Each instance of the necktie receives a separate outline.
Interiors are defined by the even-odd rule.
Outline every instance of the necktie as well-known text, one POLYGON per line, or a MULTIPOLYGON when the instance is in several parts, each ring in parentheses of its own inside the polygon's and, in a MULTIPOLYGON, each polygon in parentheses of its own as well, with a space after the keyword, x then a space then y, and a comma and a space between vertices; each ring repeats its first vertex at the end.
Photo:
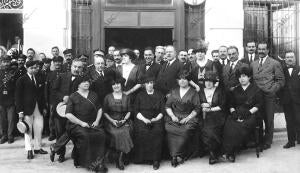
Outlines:
POLYGON ((165 69, 167 69, 170 65, 170 63, 168 62, 165 69))
POLYGON ((263 58, 261 58, 259 64, 260 69, 261 68, 263 64, 263 58))
POLYGON ((232 73, 233 69, 233 67, 234 63, 231 63, 229 73, 232 73))
POLYGON ((252 63, 253 59, 253 54, 250 54, 250 61, 249 59, 250 65, 252 63))
POLYGON ((225 63, 225 60, 223 58, 222 60, 222 64, 224 67, 225 63))
POLYGON ((117 65, 117 69, 120 74, 122 74, 122 65, 117 65))
POLYGON ((33 75, 32 74, 31 78, 32 83, 35 87, 36 85, 33 75))

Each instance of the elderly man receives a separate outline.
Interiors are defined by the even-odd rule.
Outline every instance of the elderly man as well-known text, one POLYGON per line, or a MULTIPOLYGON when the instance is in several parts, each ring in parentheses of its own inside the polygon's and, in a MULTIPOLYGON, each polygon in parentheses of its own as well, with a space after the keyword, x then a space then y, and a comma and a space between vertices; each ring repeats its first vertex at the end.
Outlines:
POLYGON ((262 109, 262 113, 265 125, 265 129, 264 142, 263 149, 267 149, 270 148, 273 140, 274 120, 274 114, 275 104, 276 92, 280 90, 285 84, 285 79, 282 67, 280 63, 272 58, 268 56, 269 51, 268 44, 264 42, 258 44, 258 50, 259 60, 252 62, 253 78, 255 83, 263 92, 264 100, 264 104, 262 109))
POLYGON ((168 60, 161 68, 156 81, 156 88, 162 92, 163 94, 167 95, 169 92, 170 91, 177 86, 177 84, 176 79, 177 79, 179 74, 183 69, 183 64, 178 61, 180 60, 176 59, 176 51, 173 45, 167 45, 165 51, 167 60, 168 60))
POLYGON ((258 55, 256 53, 256 43, 253 41, 249 41, 248 43, 247 41, 246 47, 246 51, 243 59, 241 60, 242 62, 250 65, 252 62, 259 59, 258 55))
POLYGON ((296 64, 296 60, 295 53, 292 51, 287 51, 285 54, 285 59, 286 65, 284 68, 284 73, 286 81, 286 83, 283 89, 282 102, 285 115, 287 130, 288 138, 288 142, 282 147, 286 149, 290 148, 295 146, 295 142, 297 139, 297 143, 300 144, 300 75, 300 67, 296 64))

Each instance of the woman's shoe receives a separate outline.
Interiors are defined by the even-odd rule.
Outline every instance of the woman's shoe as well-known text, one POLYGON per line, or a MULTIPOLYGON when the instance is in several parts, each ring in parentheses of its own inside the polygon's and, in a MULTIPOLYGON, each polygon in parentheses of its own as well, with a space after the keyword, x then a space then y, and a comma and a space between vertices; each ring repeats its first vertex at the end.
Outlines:
POLYGON ((123 159, 123 152, 120 152, 120 154, 117 162, 116 163, 116 167, 121 170, 124 170, 125 169, 123 159))
POLYGON ((160 165, 159 161, 154 161, 153 164, 153 168, 154 170, 158 170, 160 166, 160 165))
POLYGON ((176 157, 172 157, 171 163, 172 167, 177 167, 178 163, 176 157))

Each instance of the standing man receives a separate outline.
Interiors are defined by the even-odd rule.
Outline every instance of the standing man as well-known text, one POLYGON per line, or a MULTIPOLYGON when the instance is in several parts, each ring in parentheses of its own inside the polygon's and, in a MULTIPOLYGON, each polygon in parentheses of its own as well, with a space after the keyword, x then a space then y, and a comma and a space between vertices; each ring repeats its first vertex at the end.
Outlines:
POLYGON ((192 63, 196 61, 196 55, 194 51, 194 49, 189 49, 187 53, 188 53, 188 60, 192 63))
POLYGON ((183 65, 183 69, 188 70, 186 71, 191 72, 192 69, 192 65, 188 58, 188 55, 187 51, 183 50, 180 50, 178 54, 178 59, 183 65))
POLYGON ((158 64, 163 65, 164 61, 163 62, 163 58, 165 54, 165 48, 162 46, 156 46, 155 51, 155 62, 158 64))
POLYGON ((10 65, 11 67, 11 58, 8 56, 4 56, 1 60, 1 64, 3 68, 3 69, 0 70, 0 133, 2 137, 0 141, 0 145, 8 141, 9 145, 10 144, 14 142, 13 130, 14 131, 16 117, 15 110, 14 100, 15 82, 16 82, 15 73, 11 70, 10 65))
POLYGON ((34 60, 35 54, 35 50, 33 48, 29 48, 27 51, 27 57, 26 61, 33 60, 34 60))
POLYGON ((253 41, 249 41, 248 43, 247 41, 246 48, 246 52, 243 59, 241 60, 242 62, 250 65, 252 62, 259 59, 259 57, 256 53, 256 43, 253 41))
MULTIPOLYGON (((58 78, 54 81, 53 86, 53 90, 55 94, 56 103, 54 107, 56 108, 56 107, 59 102, 63 102, 66 104, 68 101, 69 97, 73 92, 77 91, 76 84, 76 79, 77 81, 81 74, 82 76, 83 68, 83 62, 78 59, 74 59, 71 64, 71 72, 64 73, 58 76, 58 78)), ((65 146, 69 140, 69 138, 66 132, 66 125, 67 119, 65 118, 60 117, 56 114, 54 118, 55 124, 56 138, 57 140, 53 147, 56 153, 60 155, 59 158, 59 162, 63 162, 65 159, 65 150, 66 150, 65 146)))
POLYGON ((180 61, 176 59, 176 51, 173 45, 167 45, 165 51, 167 60, 168 60, 161 68, 156 81, 156 88, 166 95, 173 89, 177 86, 177 82, 176 79, 177 79, 179 74, 183 69, 183 64, 179 62, 180 61))
POLYGON ((280 63, 272 58, 268 56, 269 50, 267 43, 263 42, 258 44, 258 50, 259 60, 252 62, 253 77, 254 81, 259 88, 263 91, 264 100, 264 104, 262 109, 262 113, 265 125, 264 144, 262 149, 267 149, 271 147, 272 142, 273 138, 274 122, 274 114, 275 104, 276 92, 280 90, 285 84, 285 79, 284 75, 283 70, 280 63))
POLYGON ((116 49, 113 53, 114 58, 115 62, 115 69, 118 73, 118 74, 122 76, 122 58, 120 54, 120 50, 116 49))
POLYGON ((108 50, 108 54, 113 55, 113 53, 116 49, 115 46, 109 46, 108 50))
POLYGON ((230 60, 223 68, 223 73, 222 71, 223 78, 222 76, 224 87, 225 87, 225 91, 233 91, 240 83, 239 84, 239 80, 236 76, 235 73, 238 69, 246 66, 247 68, 248 66, 249 65, 242 63, 242 62, 238 60, 239 56, 238 48, 235 46, 232 46, 228 47, 228 52, 229 60, 230 60))
POLYGON ((32 134, 34 134, 34 154, 45 154, 49 153, 41 148, 42 139, 43 123, 43 118, 42 113, 46 111, 45 108, 45 102, 43 94, 44 84, 41 79, 36 76, 37 70, 37 65, 35 61, 27 61, 25 65, 27 70, 27 74, 19 78, 16 85, 15 92, 16 106, 16 110, 18 113, 20 120, 24 119, 24 120, 29 126, 28 132, 24 134, 25 138, 25 149, 28 153, 27 155, 27 159, 33 159, 33 149, 31 144, 32 140, 32 134))
POLYGON ((55 139, 56 138, 55 125, 54 119, 56 112, 55 105, 56 103, 55 94, 53 90, 53 86, 54 82, 58 77, 60 75, 63 73, 62 68, 63 61, 63 57, 59 56, 57 56, 52 59, 54 67, 54 70, 49 72, 47 75, 45 85, 45 96, 47 104, 49 108, 49 132, 50 132, 48 140, 51 141, 55 139))
POLYGON ((228 50, 226 46, 220 46, 219 51, 219 61, 222 66, 223 67, 229 63, 228 54, 227 50, 228 50))
POLYGON ((25 74, 26 74, 27 71, 25 67, 25 62, 27 58, 26 55, 20 54, 22 55, 19 55, 17 59, 18 67, 15 73, 16 77, 16 79, 17 79, 25 74))
POLYGON ((285 54, 285 62, 286 66, 284 68, 284 73, 286 81, 285 85, 283 89, 283 93, 281 101, 282 101, 286 122, 288 138, 288 142, 282 147, 286 149, 290 148, 295 146, 295 142, 297 139, 297 143, 300 144, 300 67, 296 64, 296 60, 295 55, 293 51, 287 51, 285 54))
POLYGON ((63 71, 66 72, 70 72, 71 70, 71 66, 73 57, 72 53, 72 49, 67 49, 63 51, 64 57, 65 64, 64 62, 63 67, 63 71))
POLYGON ((140 66, 141 74, 142 72, 143 76, 154 77, 156 79, 160 70, 161 66, 155 62, 154 61, 154 52, 152 48, 150 47, 146 47, 144 51, 144 55, 145 63, 140 66))

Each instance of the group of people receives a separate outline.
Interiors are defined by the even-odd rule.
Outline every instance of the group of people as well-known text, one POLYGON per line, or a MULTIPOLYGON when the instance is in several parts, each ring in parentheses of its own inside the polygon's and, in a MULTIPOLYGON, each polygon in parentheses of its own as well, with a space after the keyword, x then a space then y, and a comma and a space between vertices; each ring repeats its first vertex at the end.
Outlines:
POLYGON ((195 49, 177 51, 173 45, 157 46, 154 50, 150 47, 145 48, 141 57, 139 50, 133 50, 126 48, 119 49, 113 46, 109 46, 107 56, 103 50, 94 50, 92 60, 93 64, 88 65, 88 55, 80 55, 74 59, 71 48, 64 51, 64 57, 59 56, 59 50, 57 46, 52 48, 53 59, 47 59, 44 54, 39 54, 42 62, 34 60, 35 54, 33 49, 27 49, 27 55, 9 56, 1 57, 2 68, 0 72, 1 79, 0 83, 1 139, 0 143, 13 142, 13 132, 15 124, 15 111, 18 115, 19 120, 27 123, 29 127, 25 135, 25 150, 28 151, 27 158, 32 160, 35 154, 48 154, 41 147, 42 134, 45 115, 49 114, 47 123, 49 127, 49 140, 57 140, 50 147, 50 158, 53 162, 57 154, 59 163, 65 161, 66 144, 71 140, 74 146, 72 153, 74 165, 84 167, 97 172, 107 172, 106 160, 114 161, 120 170, 124 170, 126 165, 130 162, 137 163, 149 163, 153 165, 153 169, 159 169, 161 160, 170 158, 173 167, 183 164, 188 158, 209 154, 209 164, 213 164, 223 161, 235 162, 236 154, 242 149, 253 144, 253 133, 255 128, 264 122, 264 128, 258 145, 265 150, 270 148, 273 140, 275 99, 279 98, 284 110, 287 124, 288 141, 284 148, 294 147, 296 141, 300 145, 300 118, 299 114, 300 100, 300 69, 296 64, 295 52, 287 51, 284 59, 270 57, 268 44, 264 42, 258 43, 251 41, 246 44, 246 52, 244 57, 240 59, 238 48, 234 46, 222 46, 217 50, 211 51, 211 59, 207 54, 207 47, 203 46, 195 49), (66 104, 65 117, 57 115, 56 107, 60 104, 66 104), (34 147, 30 144, 34 134, 34 147), (15 61, 17 67, 12 67, 15 61))

